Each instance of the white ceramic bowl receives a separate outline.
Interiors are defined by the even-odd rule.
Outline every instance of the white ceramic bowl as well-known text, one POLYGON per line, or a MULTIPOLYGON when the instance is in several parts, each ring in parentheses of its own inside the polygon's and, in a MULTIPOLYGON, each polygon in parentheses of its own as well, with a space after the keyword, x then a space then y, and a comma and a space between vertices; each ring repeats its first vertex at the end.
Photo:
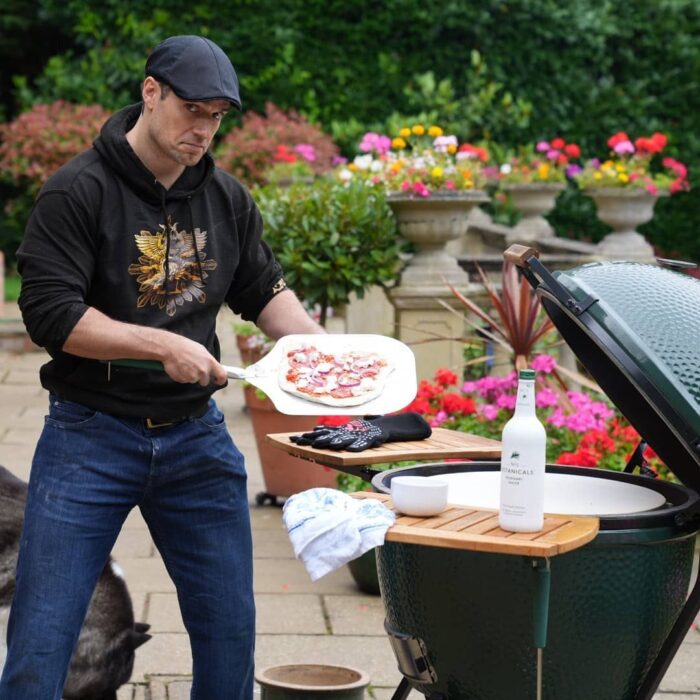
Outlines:
POLYGON ((447 504, 448 488, 448 483, 432 477, 414 476, 396 476, 391 479, 391 499, 396 509, 405 515, 425 517, 435 515, 441 512, 447 504))

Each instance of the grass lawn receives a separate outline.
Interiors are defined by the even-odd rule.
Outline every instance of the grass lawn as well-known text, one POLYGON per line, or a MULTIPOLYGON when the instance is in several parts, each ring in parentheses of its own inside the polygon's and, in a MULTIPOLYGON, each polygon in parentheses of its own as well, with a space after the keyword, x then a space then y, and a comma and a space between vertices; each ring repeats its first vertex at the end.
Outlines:
POLYGON ((20 277, 16 276, 7 276, 4 281, 5 293, 5 301, 17 301, 20 292, 21 282, 20 277))

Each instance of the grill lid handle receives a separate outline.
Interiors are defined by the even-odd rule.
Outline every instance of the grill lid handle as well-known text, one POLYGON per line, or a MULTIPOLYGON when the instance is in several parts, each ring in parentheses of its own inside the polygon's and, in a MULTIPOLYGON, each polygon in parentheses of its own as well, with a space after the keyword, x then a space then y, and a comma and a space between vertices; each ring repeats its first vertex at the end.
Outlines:
POLYGON ((522 272, 534 290, 544 285, 558 301, 576 316, 579 316, 598 300, 589 295, 578 301, 556 279, 539 260, 539 250, 519 244, 513 244, 503 252, 504 259, 516 265, 522 272))

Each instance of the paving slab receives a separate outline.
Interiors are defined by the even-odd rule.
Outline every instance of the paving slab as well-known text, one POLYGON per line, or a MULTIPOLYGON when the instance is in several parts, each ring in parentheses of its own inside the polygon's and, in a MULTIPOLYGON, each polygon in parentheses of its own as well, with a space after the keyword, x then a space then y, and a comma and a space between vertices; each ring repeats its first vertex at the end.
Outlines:
POLYGON ((155 554, 155 546, 148 531, 141 528, 122 529, 119 535, 112 551, 112 556, 118 560, 121 558, 140 558, 153 557, 155 554))
POLYGON ((130 591, 134 593, 142 592, 146 593, 163 592, 168 593, 176 591, 169 576, 162 561, 159 557, 145 558, 135 558, 123 557, 117 562, 124 572, 130 591))
POLYGON ((312 582, 306 570, 299 561, 290 559, 254 559, 254 592, 259 593, 323 593, 350 594, 357 589, 347 567, 343 566, 338 570, 323 577, 316 582, 312 582))
POLYGON ((256 633, 261 634, 313 634, 322 635, 328 633, 321 597, 314 594, 280 594, 258 593, 256 597, 256 633))
POLYGON ((282 508, 268 505, 262 506, 253 505, 250 509, 250 514, 253 530, 271 529, 280 532, 286 533, 282 521, 282 508))
POLYGON ((332 634, 337 635, 348 635, 385 636, 384 623, 385 616, 383 603, 380 596, 362 594, 360 595, 324 595, 323 599, 330 623, 332 634))
POLYGON ((189 640, 186 634, 168 633, 153 634, 152 639, 137 649, 133 673, 130 682, 137 683, 147 680, 149 676, 157 673, 170 675, 191 676, 192 668, 192 663, 189 640))
POLYGON ((146 620, 151 626, 150 633, 155 634, 168 632, 169 633, 185 634, 186 632, 180 611, 176 593, 151 593, 148 598, 148 610, 146 620))
POLYGON ((294 559, 295 557, 293 548, 286 530, 280 528, 253 529, 253 548, 254 558, 259 559, 267 558, 280 559, 294 559))
POLYGON ((36 445, 43 428, 43 420, 40 425, 23 427, 15 426, 9 428, 2 437, 2 441, 3 445, 14 445, 23 446, 29 444, 36 445))
POLYGON ((659 690, 668 693, 700 693, 700 671, 698 667, 699 653, 698 645, 692 643, 682 643, 670 666, 666 675, 660 684, 659 690))
MULTIPOLYGON (((367 698, 374 700, 391 700, 396 690, 396 686, 388 688, 375 687, 370 684, 370 685, 366 694, 367 698)), ((417 691, 412 690, 409 695, 407 700, 425 700, 425 696, 417 691)))

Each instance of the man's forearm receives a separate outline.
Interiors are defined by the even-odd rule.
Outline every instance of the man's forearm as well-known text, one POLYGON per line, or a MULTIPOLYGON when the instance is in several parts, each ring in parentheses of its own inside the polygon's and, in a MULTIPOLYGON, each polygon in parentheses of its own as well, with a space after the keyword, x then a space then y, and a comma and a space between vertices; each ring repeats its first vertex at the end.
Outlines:
POLYGON ((271 338, 276 339, 289 334, 306 333, 310 334, 319 333, 326 333, 324 329, 312 319, 294 293, 290 290, 285 290, 272 298, 264 308, 256 321, 256 325, 267 335, 271 338))
POLYGON ((272 298, 264 308, 256 321, 256 325, 273 340, 289 334, 305 334, 326 333, 325 329, 314 321, 291 290, 285 290, 272 298))
POLYGON ((92 307, 85 312, 68 337, 63 347, 63 351, 77 356, 99 360, 132 359, 159 360, 167 373, 174 381, 185 383, 199 383, 205 386, 213 381, 219 384, 226 383, 226 374, 223 368, 203 345, 178 334, 162 330, 116 321, 92 307))
POLYGON ((117 321, 110 318, 91 306, 84 314, 68 337, 63 347, 63 351, 81 357, 104 360, 123 358, 163 360, 168 341, 172 334, 165 331, 117 321))

